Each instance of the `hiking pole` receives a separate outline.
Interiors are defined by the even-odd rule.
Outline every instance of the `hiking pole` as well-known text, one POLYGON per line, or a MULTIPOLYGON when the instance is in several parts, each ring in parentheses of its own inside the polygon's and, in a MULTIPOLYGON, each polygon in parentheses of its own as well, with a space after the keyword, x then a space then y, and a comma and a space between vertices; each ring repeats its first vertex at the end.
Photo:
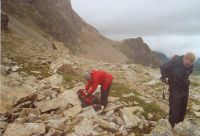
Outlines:
POLYGON ((162 93, 164 101, 165 99, 165 84, 163 82, 163 88, 162 93))

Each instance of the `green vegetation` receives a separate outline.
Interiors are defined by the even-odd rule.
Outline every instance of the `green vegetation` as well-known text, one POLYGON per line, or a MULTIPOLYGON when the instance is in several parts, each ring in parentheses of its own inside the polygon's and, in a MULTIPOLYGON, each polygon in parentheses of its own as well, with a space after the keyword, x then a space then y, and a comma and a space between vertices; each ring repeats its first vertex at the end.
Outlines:
POLYGON ((200 83, 196 82, 191 82, 191 86, 196 87, 200 86, 200 83))
MULTIPOLYGON (((139 106, 143 107, 144 111, 142 114, 146 119, 148 117, 148 113, 151 113, 153 116, 154 117, 150 120, 157 121, 161 118, 165 117, 166 115, 165 111, 162 110, 155 102, 149 103, 145 103, 144 100, 143 100, 138 97, 139 95, 139 94, 136 90, 132 89, 127 85, 120 83, 118 83, 114 82, 111 88, 111 94, 109 95, 116 97, 120 97, 120 101, 125 101, 126 103, 131 102, 133 103, 135 101, 139 103, 138 107, 139 106), (135 95, 136 96, 126 97, 122 97, 122 94, 128 94, 130 93, 134 93, 135 95)), ((150 128, 138 129, 140 128, 136 127, 130 130, 136 134, 136 136, 140 136, 140 135, 145 133, 146 134, 150 132, 151 130, 150 128)), ((134 106, 136 106, 135 104, 131 105, 134 106)))
POLYGON ((64 81, 68 82, 72 82, 70 81, 74 80, 75 77, 71 74, 65 73, 64 72, 63 77, 64 81))
POLYGON ((38 71, 42 73, 40 74, 43 78, 47 77, 51 75, 49 72, 49 68, 50 69, 48 65, 42 65, 38 62, 28 62, 24 64, 23 67, 23 71, 29 74, 29 75, 33 75, 37 76, 39 74, 31 73, 31 71, 38 71))

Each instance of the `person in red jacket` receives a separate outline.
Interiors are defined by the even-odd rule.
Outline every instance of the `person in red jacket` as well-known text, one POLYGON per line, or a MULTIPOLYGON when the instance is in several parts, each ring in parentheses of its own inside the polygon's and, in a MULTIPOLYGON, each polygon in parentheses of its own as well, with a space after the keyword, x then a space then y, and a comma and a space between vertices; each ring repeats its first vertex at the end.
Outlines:
POLYGON ((91 94, 97 89, 98 85, 101 85, 101 94, 100 105, 104 106, 105 108, 107 104, 107 101, 110 90, 113 79, 113 76, 109 73, 102 70, 91 70, 93 71, 89 73, 85 73, 83 76, 86 81, 87 79, 87 85, 86 83, 85 90, 90 94, 91 94))

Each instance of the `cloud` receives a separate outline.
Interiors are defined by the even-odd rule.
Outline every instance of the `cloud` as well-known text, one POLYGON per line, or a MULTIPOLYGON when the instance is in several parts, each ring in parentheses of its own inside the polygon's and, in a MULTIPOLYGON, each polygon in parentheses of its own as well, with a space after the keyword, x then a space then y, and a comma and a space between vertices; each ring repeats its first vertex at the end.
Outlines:
MULTIPOLYGON (((76 12, 84 19, 90 24, 97 28, 100 32, 109 37, 116 40, 120 40, 131 37, 136 37, 140 36, 143 37, 150 47, 154 50, 162 51, 168 55, 174 54, 174 51, 178 53, 183 53, 188 50, 196 51, 200 51, 200 15, 199 17, 200 10, 199 6, 200 2, 199 0, 169 0, 165 1, 159 0, 98 0, 72 0, 72 5, 76 12)), ((200 52, 196 53, 200 56, 200 52)))
POLYGON ((155 36, 149 37, 144 37, 144 41, 151 44, 151 49, 153 50, 157 50, 162 52, 168 55, 169 57, 175 55, 182 55, 186 53, 187 52, 194 52, 199 58, 200 56, 200 47, 199 49, 200 42, 199 37, 200 39, 200 35, 190 36, 182 36, 174 35, 172 36, 159 36, 153 37, 155 36))

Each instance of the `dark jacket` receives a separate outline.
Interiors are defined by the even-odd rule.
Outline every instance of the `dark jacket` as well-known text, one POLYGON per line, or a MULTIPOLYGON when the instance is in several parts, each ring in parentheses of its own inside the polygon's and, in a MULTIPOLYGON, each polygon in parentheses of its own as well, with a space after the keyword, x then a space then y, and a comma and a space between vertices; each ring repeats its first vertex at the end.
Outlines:
POLYGON ((163 78, 168 78, 169 80, 169 90, 185 90, 187 89, 188 91, 189 85, 190 83, 188 79, 190 74, 192 73, 193 69, 193 65, 189 67, 185 67, 183 63, 183 56, 176 56, 168 62, 160 66, 161 73, 163 78))

